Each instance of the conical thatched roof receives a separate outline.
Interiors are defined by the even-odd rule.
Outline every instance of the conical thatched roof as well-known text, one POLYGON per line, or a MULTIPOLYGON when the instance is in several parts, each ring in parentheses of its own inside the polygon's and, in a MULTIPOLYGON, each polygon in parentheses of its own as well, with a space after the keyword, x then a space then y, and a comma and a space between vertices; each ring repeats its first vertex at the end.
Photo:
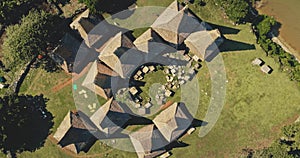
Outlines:
MULTIPOLYGON (((87 88, 104 98, 107 99, 112 96, 111 91, 111 76, 104 74, 99 73, 98 68, 98 62, 97 61, 93 62, 89 71, 86 76, 86 77, 81 85, 87 88)), ((110 72, 113 73, 115 72, 110 72)), ((109 73, 108 71, 107 73, 109 73)))
POLYGON ((199 31, 191 34, 185 41, 186 46, 189 48, 192 53, 196 54, 199 58, 203 60, 207 60, 217 50, 219 45, 223 42, 223 39, 220 33, 216 28, 215 30, 207 31, 199 31))
POLYGON ((135 44, 136 48, 144 52, 148 53, 150 48, 148 47, 152 47, 148 44, 151 42, 153 42, 162 43, 163 41, 159 35, 157 35, 157 33, 150 28, 146 31, 134 41, 134 46, 135 44))
POLYGON ((117 131, 121 129, 131 117, 130 116, 128 113, 126 113, 122 106, 119 105, 117 101, 113 100, 113 98, 111 98, 103 105, 90 117, 91 121, 95 124, 98 129, 106 134, 107 138, 108 137, 113 134, 117 131))
POLYGON ((167 143, 167 142, 162 135, 157 129, 155 125, 151 124, 153 125, 148 125, 142 128, 137 131, 132 133, 129 135, 132 143, 139 157, 139 158, 143 158, 147 156, 147 155, 151 155, 151 153, 158 152, 162 152, 164 151, 163 147, 168 144, 167 143))
POLYGON ((163 111, 157 116, 155 118, 153 121, 154 123, 165 138, 167 140, 170 142, 174 141, 176 139, 185 132, 185 131, 190 125, 193 119, 192 115, 189 112, 186 108, 184 104, 180 103, 175 103, 163 111))
POLYGON ((189 11, 187 7, 183 7, 179 5, 177 1, 174 1, 156 20, 152 25, 151 27, 166 41, 175 45, 177 45, 181 44, 184 40, 184 39, 188 37, 190 33, 194 31, 198 26, 200 24, 198 20, 191 14, 188 14, 189 11))
POLYGON ((114 71, 119 74, 122 78, 126 78, 138 65, 138 64, 142 62, 144 58, 144 53, 141 52, 136 49, 134 45, 130 39, 120 32, 108 41, 104 48, 98 49, 96 50, 101 53, 100 54, 98 58, 108 66, 114 71))
POLYGON ((90 132, 92 131, 96 131, 96 130, 84 116, 84 114, 80 112, 68 112, 68 114, 67 114, 54 135, 54 137, 63 148, 66 148, 76 153, 78 153, 81 151, 88 151, 89 148, 95 143, 96 139, 90 132))
POLYGON ((87 10, 80 14, 70 25, 71 28, 77 30, 78 30, 79 33, 84 40, 88 47, 92 46, 90 44, 91 39, 97 40, 96 39, 99 37, 90 37, 88 36, 89 32, 96 26, 90 21, 89 22, 89 18, 90 12, 88 8, 87 10))

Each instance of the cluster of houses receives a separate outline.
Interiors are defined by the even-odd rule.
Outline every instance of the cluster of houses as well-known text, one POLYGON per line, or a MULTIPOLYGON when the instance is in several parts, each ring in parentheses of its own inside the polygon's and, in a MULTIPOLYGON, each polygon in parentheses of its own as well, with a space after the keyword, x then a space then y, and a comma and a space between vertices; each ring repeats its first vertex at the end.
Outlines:
MULTIPOLYGON (((179 59, 176 53, 181 55, 187 66, 182 66, 175 64, 166 65, 165 72, 168 83, 162 87, 163 95, 167 97, 173 95, 172 89, 177 89, 181 85, 192 79, 201 66, 199 61, 211 61, 218 53, 218 46, 223 42, 223 38, 218 30, 213 30, 206 24, 204 25, 188 8, 174 1, 166 10, 162 12, 148 30, 133 41, 126 34, 122 28, 115 30, 116 26, 105 23, 107 29, 102 29, 103 32, 115 32, 115 34, 105 40, 103 35, 92 34, 91 37, 89 33, 95 26, 95 20, 91 20, 88 10, 84 12, 70 25, 72 29, 77 30, 84 41, 85 47, 89 48, 98 53, 97 60, 90 63, 89 68, 81 85, 108 101, 96 110, 94 106, 88 107, 93 110, 93 114, 88 115, 81 111, 72 111, 67 114, 54 135, 60 146, 76 153, 82 151, 86 151, 95 143, 97 139, 118 139, 119 134, 127 127, 135 123, 135 119, 143 116, 144 110, 137 114, 133 113, 127 105, 116 101, 114 93, 126 86, 124 83, 129 83, 128 91, 135 97, 139 92, 138 87, 134 86, 136 81, 142 81, 146 73, 156 71, 155 65, 148 65, 138 66, 146 62, 151 58, 165 58, 170 60, 179 59), (160 43, 167 46, 167 47, 153 47, 152 42, 160 43), (167 52, 168 47, 171 47, 178 52, 167 52), (97 48, 99 41, 106 41, 97 48), (112 86, 113 80, 118 86, 112 86)), ((175 141, 185 134, 187 130, 190 126, 193 118, 188 109, 188 106, 183 103, 172 103, 166 107, 148 124, 137 130, 129 133, 128 137, 133 145, 139 158, 149 157, 156 157, 166 152, 166 146, 175 141)), ((77 39, 72 36, 67 34, 62 41, 62 44, 55 49, 52 53, 52 58, 60 64, 64 70, 71 73, 76 65, 75 59, 79 44, 77 46, 77 39)), ((155 96, 157 103, 163 105, 165 101, 159 94, 155 96)), ((142 108, 151 107, 151 104, 147 104, 142 108)), ((86 92, 81 91, 82 93, 88 97, 86 92)))

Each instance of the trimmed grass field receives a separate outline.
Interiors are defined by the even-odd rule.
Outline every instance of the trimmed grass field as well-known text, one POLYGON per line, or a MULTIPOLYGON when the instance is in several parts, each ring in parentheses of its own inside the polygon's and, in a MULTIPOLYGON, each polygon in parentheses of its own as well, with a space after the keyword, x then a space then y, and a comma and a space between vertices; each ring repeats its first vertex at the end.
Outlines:
MULTIPOLYGON (((242 149, 247 148, 262 148, 269 145, 274 139, 279 136, 280 128, 286 124, 293 122, 299 116, 300 108, 300 91, 294 82, 290 81, 288 76, 278 70, 279 65, 275 63, 273 59, 265 56, 263 51, 255 42, 255 37, 250 31, 250 25, 248 24, 237 26, 233 26, 222 20, 222 13, 209 1, 205 7, 197 7, 190 5, 201 18, 210 22, 229 27, 239 31, 234 34, 229 34, 227 29, 223 27, 219 30, 229 39, 243 43, 226 42, 221 50, 228 50, 221 53, 224 60, 228 81, 225 105, 216 125, 205 137, 199 138, 198 134, 200 127, 191 135, 180 139, 189 145, 189 146, 172 150, 173 157, 239 157, 243 156, 242 149), (251 61, 257 57, 262 59, 275 70, 269 75, 263 74, 258 67, 251 65, 251 61), (254 49, 248 46, 254 44, 254 49), (241 49, 232 51, 234 49, 241 49)), ((47 109, 53 114, 55 123, 53 129, 54 132, 67 112, 75 108, 72 93, 71 84, 57 92, 52 92, 52 87, 71 78, 63 72, 51 74, 39 69, 33 69, 29 74, 21 88, 21 93, 32 94, 34 95, 42 93, 48 98, 47 109)), ((210 76, 206 65, 202 62, 203 66, 197 76, 199 80, 200 90, 200 100, 199 107, 196 118, 200 120, 204 118, 210 99, 210 76)), ((83 157, 89 155, 96 157, 136 157, 136 153, 131 153, 120 151, 104 145, 97 142, 87 154, 82 153, 78 155, 83 157)), ((48 140, 42 148, 33 153, 24 152, 18 156, 32 158, 37 157, 51 157, 55 158, 64 157, 72 157, 67 155, 62 151, 58 147, 48 140)), ((167 6, 171 1, 156 1, 138 0, 137 5, 158 5, 167 6)))

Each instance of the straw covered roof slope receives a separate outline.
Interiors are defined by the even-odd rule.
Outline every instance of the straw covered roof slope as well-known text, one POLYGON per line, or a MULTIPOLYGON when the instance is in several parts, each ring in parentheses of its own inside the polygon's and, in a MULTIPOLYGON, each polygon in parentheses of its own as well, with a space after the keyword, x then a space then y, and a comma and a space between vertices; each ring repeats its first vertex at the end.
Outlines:
POLYGON ((50 57, 60 66, 67 72, 70 72, 71 67, 70 69, 69 65, 74 63, 77 53, 81 43, 80 42, 80 41, 67 32, 62 39, 60 41, 60 45, 53 50, 50 54, 50 57))
POLYGON ((147 53, 152 50, 148 50, 152 48, 155 49, 149 45, 151 44, 149 43, 154 42, 159 43, 163 43, 163 40, 161 38, 153 29, 150 28, 147 30, 141 35, 133 42, 137 49, 147 53))
POLYGON ((105 47, 96 50, 100 53, 98 57, 98 58, 114 71, 118 73, 122 78, 126 78, 128 74, 129 74, 139 65, 136 65, 140 63, 143 61, 144 57, 144 53, 141 52, 137 50, 132 42, 126 35, 121 32, 119 32, 119 33, 109 40, 105 46, 105 47))
POLYGON ((219 31, 216 29, 214 30, 207 31, 209 30, 198 31, 191 34, 190 35, 185 41, 186 46, 190 49, 190 51, 196 55, 202 60, 204 61, 205 60, 210 61, 216 54, 214 53, 218 53, 218 46, 221 45, 224 40, 221 35, 219 31))
POLYGON ((90 17, 90 13, 89 9, 87 9, 76 18, 70 25, 71 28, 77 30, 88 46, 90 47, 90 45, 88 37, 89 32, 95 27, 95 24, 92 23, 89 18, 90 17))
POLYGON ((80 153, 78 152, 83 151, 87 152, 91 146, 95 143, 96 139, 90 132, 91 131, 96 131, 96 128, 89 124, 88 118, 89 117, 85 118, 83 113, 81 112, 68 112, 68 114, 67 114, 54 135, 54 137, 58 142, 58 144, 62 147, 70 150, 75 153, 80 153))
POLYGON ((103 64, 97 62, 99 61, 96 61, 92 63, 91 67, 84 80, 81 85, 89 89, 102 97, 106 99, 110 98, 112 96, 111 87, 111 79, 113 75, 115 75, 116 74, 112 71, 106 66, 103 64), (99 73, 99 71, 102 72, 104 73, 99 73), (99 69, 97 68, 101 68, 101 70, 99 69))
POLYGON ((183 103, 174 103, 155 117, 153 121, 154 123, 165 138, 167 141, 171 142, 175 140, 185 132, 185 131, 190 125, 193 120, 193 118, 183 103))
POLYGON ((137 131, 130 134, 129 136, 134 147, 137 153, 139 158, 150 157, 155 157, 165 152, 165 149, 161 148, 168 144, 167 142, 154 124, 150 125, 148 125, 142 128, 137 131))
POLYGON ((190 12, 187 7, 187 6, 183 7, 176 0, 168 6, 165 11, 160 14, 160 15, 151 26, 151 28, 155 31, 166 41, 170 43, 175 45, 179 45, 188 37, 190 33, 194 32, 195 30, 202 29, 198 26, 200 25, 200 21, 192 14, 190 12))
POLYGON ((109 137, 119 130, 122 129, 129 119, 131 119, 131 117, 117 101, 113 100, 113 98, 111 98, 94 113, 90 118, 91 120, 96 126, 99 130, 106 134, 107 137, 109 137))

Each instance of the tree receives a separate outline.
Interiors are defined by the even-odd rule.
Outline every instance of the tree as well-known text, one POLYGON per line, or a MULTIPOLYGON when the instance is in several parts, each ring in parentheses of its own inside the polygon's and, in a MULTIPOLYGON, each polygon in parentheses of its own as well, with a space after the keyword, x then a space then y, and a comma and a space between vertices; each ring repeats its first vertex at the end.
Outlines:
POLYGON ((28 15, 22 18, 21 23, 16 25, 10 26, 6 29, 6 38, 4 39, 3 50, 3 54, 7 65, 8 64, 13 64, 9 66, 14 66, 14 63, 22 64, 27 62, 46 48, 46 44, 49 36, 48 31, 52 26, 51 15, 43 11, 31 10, 28 15))
POLYGON ((89 9, 92 14, 101 13, 100 10, 100 0, 78 0, 79 2, 85 4, 89 9))
POLYGON ((245 19, 249 11, 249 5, 247 1, 245 0, 216 0, 217 4, 219 4, 225 11, 225 12, 229 19, 236 23, 240 23, 241 22, 245 19))
POLYGON ((300 157, 300 122, 299 122, 283 127, 282 130, 282 138, 280 139, 278 139, 271 144, 271 146, 264 149, 260 151, 255 152, 255 154, 251 157, 272 157, 277 158, 275 157, 282 158, 287 158, 300 157))
POLYGON ((0 98, 0 148, 4 152, 9 151, 13 153, 25 151, 34 151, 39 148, 43 145, 45 140, 49 134, 50 130, 53 125, 52 119, 52 115, 46 109, 46 99, 44 99, 42 95, 36 96, 18 96, 14 94, 0 98))

